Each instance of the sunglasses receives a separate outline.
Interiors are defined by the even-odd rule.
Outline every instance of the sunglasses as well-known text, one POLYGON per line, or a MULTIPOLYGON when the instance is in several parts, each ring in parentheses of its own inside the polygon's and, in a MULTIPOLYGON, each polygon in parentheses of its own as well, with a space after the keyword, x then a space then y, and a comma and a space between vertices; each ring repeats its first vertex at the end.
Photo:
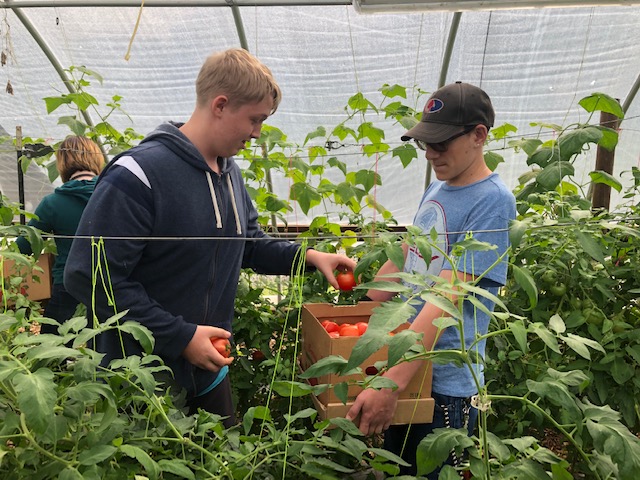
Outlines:
POLYGON ((475 129, 476 125, 466 126, 463 131, 441 142, 435 143, 428 143, 421 140, 415 139, 414 140, 418 148, 425 151, 426 151, 428 146, 429 147, 436 152, 443 153, 447 151, 451 142, 456 139, 471 132, 471 131, 475 129))

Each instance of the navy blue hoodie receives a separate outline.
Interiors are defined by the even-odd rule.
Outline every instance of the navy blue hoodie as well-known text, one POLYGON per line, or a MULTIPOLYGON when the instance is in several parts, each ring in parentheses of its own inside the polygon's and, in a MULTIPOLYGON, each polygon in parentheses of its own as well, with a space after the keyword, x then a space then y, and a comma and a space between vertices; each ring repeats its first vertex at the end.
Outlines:
MULTIPOLYGON (((209 386, 218 374, 193 367, 181 354, 191 339, 198 324, 217 326, 231 331, 235 297, 241 268, 246 267, 265 274, 289 274, 299 246, 287 241, 271 239, 259 228, 256 211, 246 190, 239 167, 231 158, 221 159, 221 174, 213 172, 193 144, 177 128, 181 125, 168 123, 160 126, 137 146, 115 158, 103 171, 78 227, 77 236, 103 237, 115 305, 110 305, 99 280, 96 295, 96 314, 101 322, 119 312, 130 310, 124 320, 134 320, 151 329, 156 342, 154 350, 174 372, 176 381, 193 396, 209 386), (126 239, 109 237, 135 237, 126 239)), ((78 238, 73 242, 65 270, 64 285, 72 295, 88 306, 92 305, 92 249, 90 240, 78 238)), ((125 337, 123 353, 118 333, 111 331, 97 338, 96 349, 106 354, 103 364, 124 355, 141 355, 141 346, 130 336, 125 337)))

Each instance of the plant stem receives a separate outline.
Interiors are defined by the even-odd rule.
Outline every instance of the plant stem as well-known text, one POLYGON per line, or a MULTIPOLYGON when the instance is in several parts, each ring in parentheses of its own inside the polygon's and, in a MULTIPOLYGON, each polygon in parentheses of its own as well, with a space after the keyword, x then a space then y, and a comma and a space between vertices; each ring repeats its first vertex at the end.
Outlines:
POLYGON ((535 403, 528 399, 529 398, 507 395, 488 395, 489 400, 508 400, 517 401, 523 403, 534 410, 536 410, 539 414, 547 419, 557 430, 561 432, 574 447, 578 453, 589 466, 595 476, 599 480, 601 478, 596 470, 591 463, 587 454, 575 440, 570 433, 549 414, 535 403))

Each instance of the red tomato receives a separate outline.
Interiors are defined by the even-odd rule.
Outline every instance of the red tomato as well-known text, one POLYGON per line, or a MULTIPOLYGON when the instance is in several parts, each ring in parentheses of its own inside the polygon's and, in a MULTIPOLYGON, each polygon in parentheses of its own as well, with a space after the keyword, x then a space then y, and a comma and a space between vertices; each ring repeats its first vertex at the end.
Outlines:
POLYGON ((357 329, 358 327, 359 335, 361 336, 366 332, 368 327, 368 323, 364 322, 358 322, 357 324, 356 322, 357 329))
POLYGON ((226 358, 230 357, 231 350, 231 346, 229 340, 225 338, 217 337, 211 337, 210 340, 212 344, 221 355, 226 358))
POLYGON ((341 272, 336 275, 336 279, 338 283, 340 290, 345 291, 352 291, 356 285, 356 281, 354 275, 352 271, 345 272, 341 272))
POLYGON ((325 330, 330 333, 332 332, 336 332, 340 329, 339 328, 338 324, 332 321, 328 320, 325 320, 321 322, 321 323, 325 330))
POLYGON ((332 331, 334 332, 329 332, 329 336, 332 338, 339 338, 340 336, 339 332, 337 331, 332 331))
POLYGON ((356 337, 360 335, 357 325, 347 323, 340 326, 340 330, 339 332, 341 337, 352 336, 352 337, 356 337))

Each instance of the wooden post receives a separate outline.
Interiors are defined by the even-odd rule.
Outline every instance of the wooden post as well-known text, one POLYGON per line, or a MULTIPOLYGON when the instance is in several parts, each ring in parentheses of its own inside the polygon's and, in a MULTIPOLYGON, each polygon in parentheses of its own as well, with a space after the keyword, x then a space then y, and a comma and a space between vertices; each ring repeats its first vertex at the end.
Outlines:
MULTIPOLYGON (((24 179, 24 175, 22 169, 22 164, 21 157, 23 156, 22 139, 22 131, 21 126, 16 126, 16 134, 15 141, 17 157, 17 164, 18 186, 19 202, 21 210, 25 210, 25 200, 24 179)), ((26 218, 24 213, 20 213, 20 225, 26 225, 26 218)))
MULTIPOLYGON (((609 210, 610 205, 611 187, 605 184, 598 183, 593 185, 592 210, 599 210, 604 209, 609 210)), ((598 145, 597 149, 595 167, 595 171, 603 171, 609 174, 613 174, 614 161, 615 157, 615 149, 610 151, 598 145)), ((600 125, 616 130, 619 128, 619 118, 611 113, 601 112, 600 125)))

